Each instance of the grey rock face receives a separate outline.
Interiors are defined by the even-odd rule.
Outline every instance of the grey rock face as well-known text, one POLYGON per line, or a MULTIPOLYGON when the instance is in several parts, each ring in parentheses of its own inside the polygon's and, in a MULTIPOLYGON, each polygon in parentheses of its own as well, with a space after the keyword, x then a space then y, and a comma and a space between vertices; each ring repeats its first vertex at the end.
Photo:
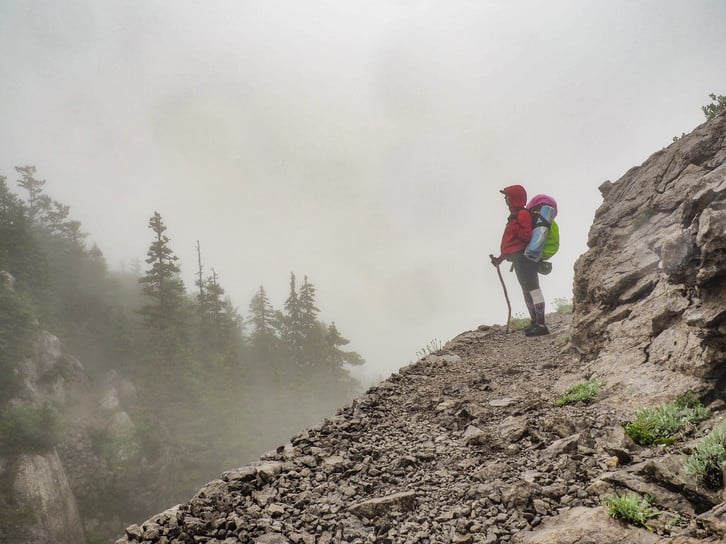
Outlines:
POLYGON ((126 525, 129 519, 122 521, 117 511, 110 517, 94 509, 95 505, 107 503, 106 497, 133 489, 136 504, 144 505, 140 488, 149 480, 140 462, 140 446, 133 433, 135 426, 125 408, 134 402, 135 390, 131 384, 111 374, 98 395, 80 362, 64 350, 61 341, 49 332, 40 330, 37 334, 31 352, 19 366, 23 386, 11 403, 37 408, 49 404, 58 414, 63 427, 51 451, 22 450, 11 451, 6 459, 0 459, 0 479, 6 483, 0 491, 0 522, 9 517, 12 523, 0 523, 0 542, 84 542, 84 533, 111 533, 126 525), (99 448, 93 437, 103 436, 104 448, 99 448))
POLYGON ((657 390, 672 397, 686 390, 703 391, 723 373, 726 349, 723 331, 726 320, 726 116, 721 115, 651 157, 639 167, 632 169, 603 192, 604 201, 595 216, 588 240, 589 249, 578 261, 575 268, 574 302, 576 309, 573 331, 573 341, 593 370, 606 378, 611 387, 622 387, 632 393, 650 389, 649 396, 655 400, 657 390))
POLYGON ((18 467, 13 486, 15 499, 33 512, 37 523, 29 525, 29 533, 25 538, 25 544, 40 544, 51 542, 62 544, 84 544, 85 537, 75 498, 72 492, 62 465, 57 455, 55 451, 42 455, 23 455, 18 461, 18 467))

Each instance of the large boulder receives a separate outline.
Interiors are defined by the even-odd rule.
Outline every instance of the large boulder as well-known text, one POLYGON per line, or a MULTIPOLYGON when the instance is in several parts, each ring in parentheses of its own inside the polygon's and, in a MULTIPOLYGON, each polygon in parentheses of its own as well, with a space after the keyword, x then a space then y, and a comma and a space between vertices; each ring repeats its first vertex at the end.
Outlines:
MULTIPOLYGON (((24 531, 15 535, 22 538, 16 543, 31 544, 43 544, 51 542, 58 544, 83 544, 85 540, 83 528, 75 498, 72 492, 62 464, 56 452, 54 451, 45 454, 25 455, 20 456, 12 488, 16 501, 21 505, 24 512, 32 512, 24 531)), ((8 538, 14 538, 11 534, 8 538)))
POLYGON ((535 532, 516 535, 513 541, 516 544, 617 544, 629 542, 643 544, 662 542, 661 538, 645 529, 636 527, 612 518, 603 507, 595 508, 576 507, 566 512, 562 515, 551 519, 535 532))

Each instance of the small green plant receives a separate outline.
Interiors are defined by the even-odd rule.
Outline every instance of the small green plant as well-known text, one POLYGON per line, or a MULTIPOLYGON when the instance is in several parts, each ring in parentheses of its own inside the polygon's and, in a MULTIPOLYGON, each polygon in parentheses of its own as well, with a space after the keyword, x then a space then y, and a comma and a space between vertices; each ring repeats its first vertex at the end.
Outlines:
POLYGON ((646 207, 638 214, 634 220, 633 224, 633 228, 636 230, 645 225, 655 214, 655 210, 649 207, 646 207))
POLYGON ((514 316, 510 321, 510 325, 512 329, 517 331, 526 329, 531 323, 531 319, 523 316, 523 314, 519 313, 514 316))
POLYGON ((723 476, 722 465, 726 458, 726 450, 725 446, 726 436, 726 424, 713 429, 708 435, 701 440, 695 450, 687 459, 685 467, 686 473, 695 476, 698 480, 711 489, 718 489, 723 487, 723 476))
POLYGON ((720 113, 726 110, 726 96, 722 95, 717 95, 714 93, 710 93, 709 97, 713 102, 701 107, 701 111, 702 110, 707 120, 710 120, 717 116, 720 113))
POLYGON ((571 314, 573 311, 573 304, 572 299, 568 299, 563 297, 559 298, 555 298, 553 302, 556 312, 562 314, 571 314))
POLYGON ((690 394, 685 394, 672 402, 655 408, 645 408, 636 412, 634 420, 625 426, 625 432, 637 443, 641 445, 663 444, 668 445, 673 443, 675 434, 709 417, 711 412, 706 408, 690 394))
POLYGON ((28 534, 38 522, 35 506, 27 503, 26 500, 20 499, 4 504, 0 510, 0 527, 3 533, 12 535, 17 538, 16 542, 27 541, 32 541, 32 537, 28 534))
POLYGON ((593 379, 573 385, 565 389, 564 393, 556 400, 554 404, 559 407, 578 402, 589 403, 606 383, 602 378, 592 378, 593 379))
POLYGON ((668 512, 660 514, 665 518, 664 521, 664 527, 669 530, 679 527, 685 527, 687 524, 686 519, 681 516, 678 512, 668 512))
POLYGON ((443 345, 442 341, 438 339, 433 339, 426 345, 421 349, 416 352, 419 360, 442 349, 443 345))
POLYGON ((660 512, 651 506, 651 501, 649 497, 642 498, 634 493, 623 495, 614 493, 605 497, 602 502, 608 509, 609 513, 613 518, 620 519, 634 525, 648 528, 647 521, 652 518, 659 516, 660 512))
POLYGON ((55 445, 57 438, 58 420, 56 412, 49 404, 37 405, 28 403, 9 406, 0 417, 0 452, 6 455, 27 452, 42 452, 47 451, 55 445))
MULTIPOLYGON (((708 95, 712 102, 708 104, 700 107, 707 120, 711 120, 723 111, 726 111, 726 95, 716 95, 715 93, 711 93, 708 95)), ((682 132, 681 136, 677 136, 673 137, 673 143, 686 135, 682 132)))

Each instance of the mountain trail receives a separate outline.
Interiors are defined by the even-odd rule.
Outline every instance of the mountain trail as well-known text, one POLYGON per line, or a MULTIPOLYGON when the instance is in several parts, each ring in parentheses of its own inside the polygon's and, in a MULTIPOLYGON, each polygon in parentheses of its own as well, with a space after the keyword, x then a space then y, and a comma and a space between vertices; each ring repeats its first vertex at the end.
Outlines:
POLYGON ((440 350, 400 370, 313 428, 303 431, 288 443, 263 456, 258 463, 224 473, 220 479, 209 483, 191 500, 128 530, 120 542, 254 542, 262 544, 353 542, 488 543, 505 542, 540 525, 544 519, 579 508, 600 506, 599 498, 585 489, 607 469, 606 453, 593 448, 612 431, 613 410, 584 404, 555 407, 554 402, 566 385, 585 377, 575 356, 567 350, 571 315, 549 315, 550 336, 527 338, 519 331, 506 333, 502 326, 483 326, 455 337, 440 350))

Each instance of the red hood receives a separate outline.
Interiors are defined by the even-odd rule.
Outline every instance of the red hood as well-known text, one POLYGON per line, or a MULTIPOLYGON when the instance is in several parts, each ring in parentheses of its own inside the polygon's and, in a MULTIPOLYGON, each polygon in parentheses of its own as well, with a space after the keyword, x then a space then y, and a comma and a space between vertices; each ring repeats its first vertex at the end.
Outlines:
POLYGON ((522 185, 513 185, 504 188, 501 192, 508 196, 509 207, 511 212, 513 212, 524 207, 527 201, 527 196, 526 191, 522 185))

